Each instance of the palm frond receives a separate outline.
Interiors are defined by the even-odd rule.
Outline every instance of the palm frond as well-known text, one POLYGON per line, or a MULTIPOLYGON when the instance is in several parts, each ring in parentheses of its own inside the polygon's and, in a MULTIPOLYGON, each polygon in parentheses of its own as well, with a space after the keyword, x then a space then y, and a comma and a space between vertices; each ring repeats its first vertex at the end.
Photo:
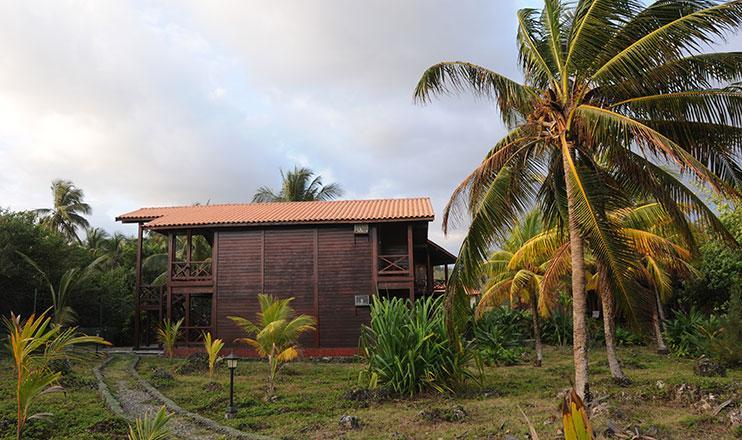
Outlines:
MULTIPOLYGON (((669 61, 677 60, 690 52, 699 53, 704 43, 708 44, 732 31, 742 23, 742 4, 737 0, 715 5, 705 1, 684 1, 685 5, 693 5, 693 11, 688 13, 676 5, 668 12, 675 14, 675 18, 647 32, 647 28, 640 27, 629 38, 633 41, 600 66, 592 76, 592 80, 601 83, 640 75, 647 69, 669 61)), ((657 22, 659 14, 645 18, 657 22)))

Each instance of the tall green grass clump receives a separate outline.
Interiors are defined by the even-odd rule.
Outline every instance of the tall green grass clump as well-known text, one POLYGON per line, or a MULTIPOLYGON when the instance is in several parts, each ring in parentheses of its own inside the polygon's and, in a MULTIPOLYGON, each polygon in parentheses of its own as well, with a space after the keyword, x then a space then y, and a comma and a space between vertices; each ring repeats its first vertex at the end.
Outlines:
POLYGON ((442 297, 431 297, 419 299, 412 304, 408 301, 397 298, 388 299, 375 297, 371 309, 371 324, 362 328, 360 341, 361 351, 367 363, 367 367, 359 377, 360 384, 372 388, 381 388, 398 395, 410 395, 427 390, 435 390, 439 392, 452 392, 456 386, 472 376, 469 366, 473 358, 467 345, 460 349, 449 342, 445 319, 442 297))

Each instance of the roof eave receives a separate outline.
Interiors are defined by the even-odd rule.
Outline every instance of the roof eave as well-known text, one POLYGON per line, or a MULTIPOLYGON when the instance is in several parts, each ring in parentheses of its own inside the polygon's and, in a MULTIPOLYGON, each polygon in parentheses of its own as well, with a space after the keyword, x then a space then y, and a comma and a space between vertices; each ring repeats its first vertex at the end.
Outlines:
POLYGON ((433 222, 434 216, 428 217, 391 218, 387 219, 366 219, 344 220, 340 221, 336 220, 319 221, 269 222, 252 222, 228 223, 181 224, 161 225, 150 225, 144 224, 143 227, 150 230, 168 230, 188 228, 231 228, 254 227, 291 226, 300 226, 344 224, 352 224, 367 223, 371 224, 380 223, 403 222, 413 222, 420 221, 433 222))

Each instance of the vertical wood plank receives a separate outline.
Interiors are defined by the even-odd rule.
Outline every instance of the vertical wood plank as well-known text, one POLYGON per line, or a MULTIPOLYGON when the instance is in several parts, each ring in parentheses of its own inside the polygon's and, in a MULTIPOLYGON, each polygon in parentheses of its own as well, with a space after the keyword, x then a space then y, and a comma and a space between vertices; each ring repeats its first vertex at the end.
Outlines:
POLYGON ((415 276, 414 263, 413 232, 413 228, 411 222, 407 226, 407 240, 409 269, 410 275, 412 279, 412 286, 410 289, 410 301, 414 302, 415 296, 414 297, 415 276))
POLYGON ((260 293, 265 293, 265 230, 261 231, 260 255, 260 261, 261 259, 260 266, 260 293))
POLYGON ((218 291, 218 271, 219 249, 218 242, 219 244, 219 235, 218 231, 213 231, 212 248, 212 278, 213 282, 212 299, 211 321, 211 325, 214 338, 218 338, 218 331, 217 308, 219 296, 218 291))
POLYGON ((372 282, 372 290, 371 294, 376 294, 378 290, 378 234, 376 225, 371 225, 371 260, 372 282))
POLYGON ((313 280, 314 312, 316 323, 315 339, 316 347, 320 347, 320 325, 319 302, 319 276, 318 269, 319 249, 318 229, 314 228, 314 233, 313 268, 313 280))

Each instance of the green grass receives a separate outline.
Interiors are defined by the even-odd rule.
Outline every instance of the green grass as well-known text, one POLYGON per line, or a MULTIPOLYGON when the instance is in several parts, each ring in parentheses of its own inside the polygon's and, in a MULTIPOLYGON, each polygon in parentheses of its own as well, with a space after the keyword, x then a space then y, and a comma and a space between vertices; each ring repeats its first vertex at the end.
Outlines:
MULTIPOLYGON (((65 379, 65 393, 57 393, 43 396, 31 407, 31 413, 49 412, 53 415, 43 420, 29 421, 23 439, 36 439, 125 439, 127 427, 126 422, 110 414, 99 397, 95 380, 92 374, 92 368, 98 361, 74 363, 72 374, 65 379)), ((0 357, 0 440, 15 439, 16 408, 14 367, 9 359, 0 357)))
MULTIPOLYGON (((346 438, 502 438, 508 433, 524 438, 527 429, 517 407, 523 408, 543 438, 555 438, 559 427, 558 406, 561 392, 570 386, 571 368, 571 349, 546 348, 543 368, 537 369, 527 365, 487 368, 481 386, 474 383, 454 396, 431 394, 414 398, 361 403, 347 399, 346 394, 356 383, 361 364, 298 362, 286 366, 277 383, 278 400, 271 402, 264 401, 267 366, 263 363, 243 360, 238 368, 235 391, 238 413, 236 419, 224 422, 237 428, 282 438, 335 438, 344 432, 338 427, 339 416, 346 414, 359 416, 363 429, 344 433, 346 438), (435 408, 447 409, 456 404, 462 405, 469 415, 464 422, 428 421, 419 416, 420 411, 435 408)), ((634 384, 625 389, 612 383, 603 352, 595 349, 591 355, 591 389, 597 397, 609 396, 593 421, 597 433, 604 431, 609 422, 618 429, 636 425, 660 438, 736 438, 726 420, 727 410, 714 417, 691 407, 697 398, 676 399, 675 390, 682 384, 691 384, 703 396, 714 394, 716 405, 742 389, 742 371, 731 371, 725 378, 704 378, 693 375, 692 361, 657 355, 644 348, 622 349, 619 353, 634 384), (657 384, 658 380, 665 384, 661 389, 657 384)), ((220 386, 209 386, 208 374, 176 375, 175 384, 160 388, 164 393, 186 408, 221 421, 228 402, 228 372, 222 367, 216 379, 220 386)), ((146 378, 156 366, 173 370, 182 360, 168 361, 162 358, 144 358, 138 367, 146 378)))
MULTIPOLYGON (((487 368, 481 386, 474 383, 454 396, 431 394, 409 399, 395 399, 378 402, 360 402, 348 400, 346 394, 355 384, 362 364, 299 362, 286 365, 277 384, 278 401, 264 401, 267 368, 263 362, 242 361, 237 371, 236 400, 239 410, 236 419, 226 421, 223 417, 228 401, 228 371, 221 367, 216 379, 219 385, 209 385, 208 374, 176 375, 174 383, 159 388, 167 395, 186 408, 241 429, 287 439, 316 438, 336 438, 342 434, 349 439, 372 438, 503 438, 508 433, 525 439, 526 428, 517 406, 525 411, 543 439, 557 438, 559 394, 571 384, 571 350, 546 348, 543 368, 537 369, 527 365, 487 368), (469 415, 464 422, 429 421, 419 416, 420 411, 438 408, 445 410, 456 404, 462 405, 469 415), (363 426, 359 431, 343 432, 338 426, 338 418, 345 414, 359 416, 363 426)), ((624 389, 611 383, 603 351, 594 350, 591 355, 591 388, 598 397, 609 396, 593 420, 597 432, 604 432, 609 422, 618 429, 635 425, 659 438, 735 438, 740 433, 729 427, 726 417, 733 404, 716 416, 693 408, 691 404, 712 392, 716 405, 742 390, 742 370, 731 370, 725 378, 706 378, 693 375, 693 361, 657 355, 644 347, 620 350, 620 356, 634 385, 624 389), (697 396, 676 399, 676 389, 684 383, 697 390, 697 396), (657 385, 658 380, 665 384, 661 389, 657 385)), ((108 413, 98 397, 90 370, 93 362, 74 365, 74 379, 65 394, 43 396, 32 411, 54 413, 48 420, 31 422, 25 439, 124 439, 126 424, 108 413)), ((0 439, 14 439, 14 387, 9 360, 0 358, 0 439)), ((154 366, 172 370, 184 360, 159 358, 143 358, 138 370, 148 379, 154 366)), ((115 362, 129 362, 123 358, 115 362)))

